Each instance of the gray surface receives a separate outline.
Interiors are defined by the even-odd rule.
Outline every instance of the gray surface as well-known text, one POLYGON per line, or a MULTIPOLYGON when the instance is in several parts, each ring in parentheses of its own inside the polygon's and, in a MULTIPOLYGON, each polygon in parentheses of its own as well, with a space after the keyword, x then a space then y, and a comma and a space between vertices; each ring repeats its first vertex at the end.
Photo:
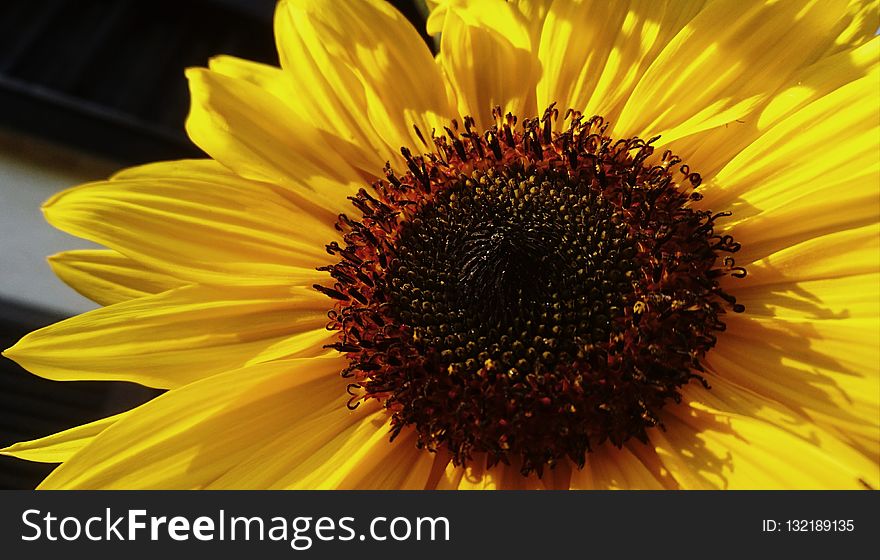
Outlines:
POLYGON ((0 131, 0 299, 6 299, 64 315, 70 315, 93 309, 96 305, 78 294, 55 277, 46 261, 46 256, 65 250, 95 247, 95 245, 57 230, 44 221, 40 208, 42 203, 53 194, 78 183, 105 177, 113 169, 111 165, 24 137, 0 131))

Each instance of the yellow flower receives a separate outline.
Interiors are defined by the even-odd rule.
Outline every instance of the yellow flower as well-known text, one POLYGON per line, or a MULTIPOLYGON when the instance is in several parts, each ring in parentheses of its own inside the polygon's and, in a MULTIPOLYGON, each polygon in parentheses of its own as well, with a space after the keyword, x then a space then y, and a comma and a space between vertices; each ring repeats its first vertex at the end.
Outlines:
POLYGON ((433 1, 427 29, 440 40, 436 59, 401 15, 382 1, 289 0, 280 2, 274 19, 281 69, 221 55, 187 72, 192 94, 188 136, 213 159, 154 163, 63 192, 44 205, 49 223, 109 249, 65 252, 49 259, 55 272, 77 291, 106 306, 29 334, 4 354, 36 374, 54 380, 126 380, 169 391, 131 411, 1 451, 24 459, 62 463, 41 485, 48 488, 860 488, 880 484, 878 188, 880 184, 877 2, 607 1, 433 1))

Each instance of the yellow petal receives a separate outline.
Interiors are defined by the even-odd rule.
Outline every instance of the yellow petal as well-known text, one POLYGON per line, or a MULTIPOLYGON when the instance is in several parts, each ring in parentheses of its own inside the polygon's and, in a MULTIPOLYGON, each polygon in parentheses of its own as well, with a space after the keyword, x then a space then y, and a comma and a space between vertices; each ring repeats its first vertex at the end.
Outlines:
POLYGON ((654 473, 646 467, 637 456, 626 447, 618 449, 609 444, 605 444, 587 455, 587 464, 583 468, 572 472, 571 489, 606 490, 664 489, 665 487, 654 473))
POLYGON ((615 129, 619 134, 644 136, 662 134, 664 143, 734 121, 746 115, 787 81, 789 76, 817 60, 837 31, 845 25, 846 0, 813 1, 806 4, 800 2, 752 3, 744 4, 739 0, 721 0, 710 3, 685 26, 666 46, 640 80, 622 111, 615 129))
MULTIPOLYGON (((271 191, 288 202, 297 213, 305 217, 310 216, 324 223, 331 229, 338 216, 336 207, 321 206, 322 199, 307 189, 290 190, 283 186, 244 178, 220 163, 211 159, 191 159, 187 160, 161 161, 125 168, 112 176, 110 180, 139 180, 153 182, 169 182, 176 179, 203 184, 220 183, 244 192, 252 191, 261 193, 271 191)), ((346 210, 350 210, 351 204, 345 202, 346 210)), ((269 196, 273 201, 277 200, 276 196, 269 196)), ((334 197, 340 197, 338 193, 334 197)))
POLYGON ((541 481, 545 489, 552 490, 567 490, 573 488, 571 483, 573 476, 573 472, 577 469, 569 460, 563 460, 558 462, 553 468, 544 471, 544 475, 541 481))
POLYGON ((846 26, 839 34, 826 53, 827 56, 852 47, 860 45, 876 36, 878 28, 880 28, 880 0, 849 0, 847 12, 849 17, 846 26))
POLYGON ((480 490, 524 490, 569 489, 571 477, 571 467, 567 462, 563 461, 553 469, 545 469, 540 479, 534 471, 527 476, 522 475, 520 461, 514 460, 508 465, 501 463, 495 464, 491 468, 487 467, 487 456, 483 454, 476 454, 466 466, 455 466, 450 462, 443 476, 438 482, 437 489, 480 490))
MULTIPOLYGON (((281 459, 290 466, 288 470, 271 487, 301 489, 423 489, 427 483, 432 458, 427 452, 417 450, 409 437, 390 442, 390 426, 388 414, 384 411, 366 413, 376 407, 372 407, 367 411, 362 411, 356 416, 357 420, 342 431, 332 432, 311 426, 298 426, 301 438, 287 437, 289 444, 306 439, 306 447, 288 445, 288 449, 295 449, 294 456, 281 459)), ((240 468, 228 478, 235 474, 239 480, 245 480, 248 476, 246 469, 240 468)), ((338 408, 341 401, 337 400, 334 416, 339 418, 348 412, 338 408)))
POLYGON ((38 439, 18 443, 0 450, 0 454, 6 455, 30 461, 53 463, 59 463, 69 460, 73 455, 92 441, 95 437, 130 413, 130 410, 122 413, 79 426, 38 439))
POLYGON ((189 138, 212 157, 242 177, 282 186, 302 195, 332 212, 340 212, 350 207, 345 198, 357 190, 364 178, 347 162, 358 153, 356 148, 349 149, 341 142, 329 143, 327 135, 294 113, 289 105, 262 88, 248 81, 200 68, 191 68, 186 71, 192 100, 186 126, 189 138))
POLYGON ((813 102, 850 83, 874 71, 880 62, 880 38, 875 38, 857 47, 842 51, 832 56, 824 57, 814 64, 792 75, 787 83, 764 102, 760 103, 750 115, 711 130, 704 131, 675 141, 671 148, 694 169, 700 172, 704 178, 714 177, 723 167, 771 127, 813 102))
POLYGON ((149 166, 149 170, 137 169, 117 175, 113 180, 88 184, 62 192, 45 203, 44 212, 48 221, 60 229, 114 249, 151 269, 184 281, 244 285, 287 285, 297 282, 310 284, 324 278, 313 268, 327 261, 323 246, 337 236, 331 225, 311 215, 307 208, 299 207, 267 186, 242 179, 222 169, 214 162, 174 162, 149 166))
POLYGON ((291 0, 280 2, 276 10, 275 29, 281 65, 297 85, 301 114, 315 127, 328 131, 348 143, 356 153, 351 160, 357 167, 378 175, 386 161, 401 163, 399 147, 423 150, 413 129, 414 123, 428 139, 432 129, 451 113, 442 78, 434 64, 430 52, 417 32, 397 10, 385 1, 339 2, 328 0, 291 0))
POLYGON ((487 469, 485 455, 478 455, 466 466, 454 466, 450 462, 437 482, 436 489, 484 490, 571 489, 577 490, 614 489, 660 489, 677 488, 677 484, 663 466, 653 450, 637 442, 618 449, 610 445, 603 445, 587 455, 587 464, 580 470, 566 459, 561 461, 553 468, 545 469, 541 478, 534 473, 523 477, 516 461, 509 465, 499 464, 487 469))
MULTIPOLYGON (((760 323, 742 326, 736 321, 729 321, 728 330, 707 358, 707 364, 718 376, 797 411, 821 428, 833 433, 869 458, 880 461, 880 429, 877 416, 880 387, 876 370, 867 372, 852 369, 835 355, 826 353, 832 345, 827 343, 813 347, 816 339, 800 338, 819 335, 809 324, 800 324, 783 330, 777 325, 769 327, 760 323), (734 330, 745 332, 743 336, 734 336, 734 330)), ((862 331, 867 331, 872 327, 865 325, 862 331)))
POLYGON ((48 259, 54 273, 63 281, 84 296, 102 305, 108 305, 162 292, 182 286, 184 282, 169 275, 152 270, 131 259, 111 250, 74 250, 55 254, 48 259))
POLYGON ((798 283, 824 281, 863 275, 876 274, 880 265, 880 225, 873 224, 833 233, 819 237, 788 247, 749 264, 747 277, 743 279, 725 280, 724 287, 761 305, 761 298, 773 293, 789 292, 793 296, 821 303, 828 297, 863 297, 865 294, 852 294, 828 284, 829 289, 817 294, 808 293, 799 287, 798 283))
POLYGON ((521 472, 521 466, 518 461, 512 461, 510 465, 499 464, 492 467, 492 471, 496 473, 498 484, 498 489, 503 490, 541 490, 546 489, 545 480, 545 476, 549 480, 551 469, 546 469, 540 478, 533 472, 527 476, 523 476, 521 472))
POLYGON ((455 466, 451 461, 447 461, 445 467, 440 474, 436 483, 434 489, 439 490, 458 490, 465 473, 465 468, 459 466, 455 466))
POLYGON ((684 488, 757 489, 856 489, 877 484, 877 465, 830 434, 794 412, 748 391, 714 378, 718 385, 710 391, 691 385, 683 390, 683 403, 664 409, 663 420, 667 430, 651 430, 648 435, 670 471, 684 488))
MULTIPOLYGON (((707 378, 711 385, 711 390, 706 390, 698 384, 691 384, 683 389, 683 393, 688 401, 700 403, 702 406, 752 417, 765 421, 819 447, 829 456, 845 465, 844 469, 857 473, 856 478, 863 480, 872 486, 876 486, 880 472, 880 456, 868 457, 849 444, 840 432, 815 423, 812 419, 804 415, 804 408, 800 406, 790 406, 780 401, 726 377, 726 370, 722 368, 708 373, 707 378)), ((875 436, 880 428, 875 417, 875 436)), ((794 396, 790 402, 797 402, 794 396)), ((765 372, 769 377, 772 372, 765 372)), ((795 393, 796 388, 790 390, 795 393)))
POLYGON ((321 102, 306 97, 302 92, 303 82, 297 82, 291 73, 281 68, 226 55, 220 55, 210 58, 208 67, 213 72, 245 81, 272 95, 285 109, 296 116, 296 122, 305 121, 312 128, 318 130, 321 141, 326 144, 327 149, 345 154, 347 163, 361 171, 360 175, 368 183, 373 182, 385 161, 379 161, 369 149, 352 143, 339 136, 339 131, 332 126, 328 126, 309 106, 310 102, 321 102))
POLYGON ((880 226, 875 224, 815 238, 775 253, 749 265, 749 275, 742 281, 724 283, 746 308, 744 315, 725 318, 728 328, 708 358, 709 363, 728 378, 800 411, 821 425, 835 430, 872 456, 880 456, 880 420, 877 415, 880 404, 880 332, 876 318, 880 315, 880 226))
POLYGON ((876 143, 880 133, 880 89, 876 88, 879 74, 875 72, 840 88, 803 108, 771 128, 723 168, 715 179, 717 184, 705 190, 707 203, 719 208, 732 208, 736 221, 729 225, 744 248, 737 256, 740 263, 745 264, 781 249, 815 237, 877 222, 880 217, 880 201, 877 196, 877 187, 880 182, 880 149, 876 143))
POLYGON ((292 405, 297 412, 295 418, 287 418, 284 423, 272 428, 275 432, 260 448, 206 487, 212 489, 269 488, 276 489, 425 489, 429 481, 435 458, 433 454, 416 448, 414 432, 406 430, 391 443, 389 415, 374 402, 360 407, 354 412, 347 411, 340 391, 345 385, 338 376, 331 376, 290 397, 292 405))
POLYGON ((254 457, 250 457, 213 482, 211 488, 253 488, 258 487, 281 488, 320 489, 337 488, 352 469, 357 468, 358 460, 376 445, 390 447, 386 414, 371 407, 353 412, 346 411, 342 380, 338 378, 325 380, 320 387, 314 386, 296 400, 302 403, 301 410, 285 430, 275 436, 269 445, 263 447, 254 457))
POLYGON ((123 420, 104 431, 87 446, 53 472, 39 487, 52 489, 125 488, 129 489, 152 488, 201 488, 212 482, 270 441, 299 417, 317 408, 309 399, 315 389, 334 381, 338 389, 340 407, 344 409, 344 381, 337 375, 346 362, 335 353, 324 357, 278 361, 249 367, 214 376, 168 392, 134 410, 123 420))
POLYGON ((540 43, 541 34, 544 23, 553 3, 553 0, 515 0, 514 4, 522 15, 528 26, 532 40, 530 41, 535 49, 540 43))
MULTIPOLYGON (((553 0, 514 0, 509 3, 519 12, 529 29, 532 40, 532 44, 535 48, 540 42, 541 33, 545 19, 553 3, 553 0)), ((429 11, 426 27, 428 34, 434 36, 441 34, 447 13, 448 8, 457 4, 464 4, 459 0, 425 0, 429 11)))
POLYGON ((127 380, 158 388, 176 387, 201 378, 246 365, 298 354, 311 355, 321 352, 321 347, 331 335, 324 328, 329 299, 311 288, 280 288, 256 290, 187 286, 169 292, 120 303, 83 314, 30 333, 3 354, 35 374, 54 380, 127 380))
POLYGON ((209 58, 208 66, 210 70, 222 75, 246 81, 270 93, 292 111, 298 111, 298 106, 296 97, 296 89, 290 75, 278 67, 227 55, 220 55, 209 58))
POLYGON ((443 14, 440 53, 437 61, 443 69, 456 95, 459 115, 473 117, 480 131, 493 123, 492 110, 497 104, 505 112, 511 112, 521 118, 538 116, 546 107, 537 108, 534 91, 540 70, 527 21, 515 7, 501 0, 492 0, 476 3, 468 3, 459 1, 447 3, 443 14))
POLYGON ((467 466, 457 468, 462 472, 457 476, 458 480, 457 490, 495 490, 501 487, 501 478, 502 472, 500 468, 488 468, 485 455, 481 455, 473 458, 467 466))
POLYGON ((539 50, 542 72, 537 88, 538 108, 544 107, 556 101, 562 111, 571 108, 588 115, 598 114, 614 122, 639 80, 659 53, 676 34, 702 8, 702 2, 685 2, 645 0, 611 2, 601 1, 581 1, 555 2, 550 6, 543 28, 539 50))
POLYGON ((797 81, 777 93, 772 100, 761 112, 756 123, 759 130, 766 130, 810 103, 858 79, 875 72, 880 62, 880 38, 875 38, 857 47, 843 51, 833 56, 824 57, 797 75, 797 81))
MULTIPOLYGON (((344 477, 335 488, 360 489, 422 490, 426 488, 435 459, 434 454, 416 447, 416 439, 414 430, 405 430, 393 443, 389 443, 388 426, 384 425, 378 436, 363 455, 357 457, 356 463, 347 462, 351 467, 340 472, 346 472, 344 477)), ((296 483, 293 488, 304 487, 301 483, 296 483)))

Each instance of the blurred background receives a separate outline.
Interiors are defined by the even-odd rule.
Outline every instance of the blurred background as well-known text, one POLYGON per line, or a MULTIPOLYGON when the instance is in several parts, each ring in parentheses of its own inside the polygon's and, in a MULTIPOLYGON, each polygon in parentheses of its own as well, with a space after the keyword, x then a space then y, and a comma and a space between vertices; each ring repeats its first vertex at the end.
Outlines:
MULTIPOLYGON (((78 183, 103 179, 122 167, 158 160, 204 156, 185 136, 183 125, 189 102, 184 67, 205 65, 211 55, 226 54, 278 65, 272 29, 273 0, 4 0, 0 1, 0 348, 8 348, 29 331, 97 307, 55 278, 44 257, 61 251, 91 247, 89 243, 55 230, 42 219, 39 205, 53 194, 78 183)), ((52 382, 29 374, 8 359, 0 358, 0 448, 124 411, 156 395, 158 391, 123 382, 52 382)), ((34 488, 56 465, 35 463, 0 456, 0 489, 34 488)), ((390 1, 423 32, 426 11, 422 0, 390 1)))

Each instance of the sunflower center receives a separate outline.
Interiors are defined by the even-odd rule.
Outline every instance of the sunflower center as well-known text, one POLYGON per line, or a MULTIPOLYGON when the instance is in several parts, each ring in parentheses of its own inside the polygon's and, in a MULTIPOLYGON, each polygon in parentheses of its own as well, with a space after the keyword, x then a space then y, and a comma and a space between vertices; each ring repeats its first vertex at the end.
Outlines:
POLYGON ((404 224, 398 237, 397 258, 388 269, 391 312, 398 321, 407 325, 425 352, 436 352, 447 374, 458 375, 476 371, 488 361, 510 379, 551 372, 556 365, 576 358, 585 344, 607 340, 612 320, 620 316, 637 270, 634 243, 611 203, 591 188, 590 182, 560 169, 530 169, 517 163, 501 169, 476 170, 454 181, 421 210, 416 220, 404 224))
POLYGON ((701 179, 669 152, 649 164, 653 141, 608 139, 602 118, 585 119, 571 112, 567 131, 552 133, 553 108, 540 119, 526 120, 521 132, 514 132, 516 118, 496 111, 497 125, 480 136, 466 120, 465 131, 434 138, 434 151, 418 157, 403 149, 409 171, 401 177, 386 168, 386 179, 352 197, 361 219, 341 215, 338 225, 346 246, 331 242, 327 250, 341 260, 325 268, 337 282, 316 288, 337 300, 328 328, 339 331, 339 341, 331 346, 348 355, 349 408, 367 399, 379 399, 392 414, 392 438, 409 425, 417 431, 419 447, 448 450, 457 464, 465 464, 477 453, 486 453, 490 463, 517 461, 524 474, 541 471, 566 456, 582 467, 591 448, 606 441, 619 446, 631 437, 646 440, 646 429, 659 424, 657 413, 667 402, 680 400, 679 388, 695 378, 700 380, 701 360, 714 344, 726 309, 743 310, 718 284, 720 276, 745 274, 728 255, 740 247, 731 237, 714 234, 714 223, 721 215, 690 208, 701 179))

